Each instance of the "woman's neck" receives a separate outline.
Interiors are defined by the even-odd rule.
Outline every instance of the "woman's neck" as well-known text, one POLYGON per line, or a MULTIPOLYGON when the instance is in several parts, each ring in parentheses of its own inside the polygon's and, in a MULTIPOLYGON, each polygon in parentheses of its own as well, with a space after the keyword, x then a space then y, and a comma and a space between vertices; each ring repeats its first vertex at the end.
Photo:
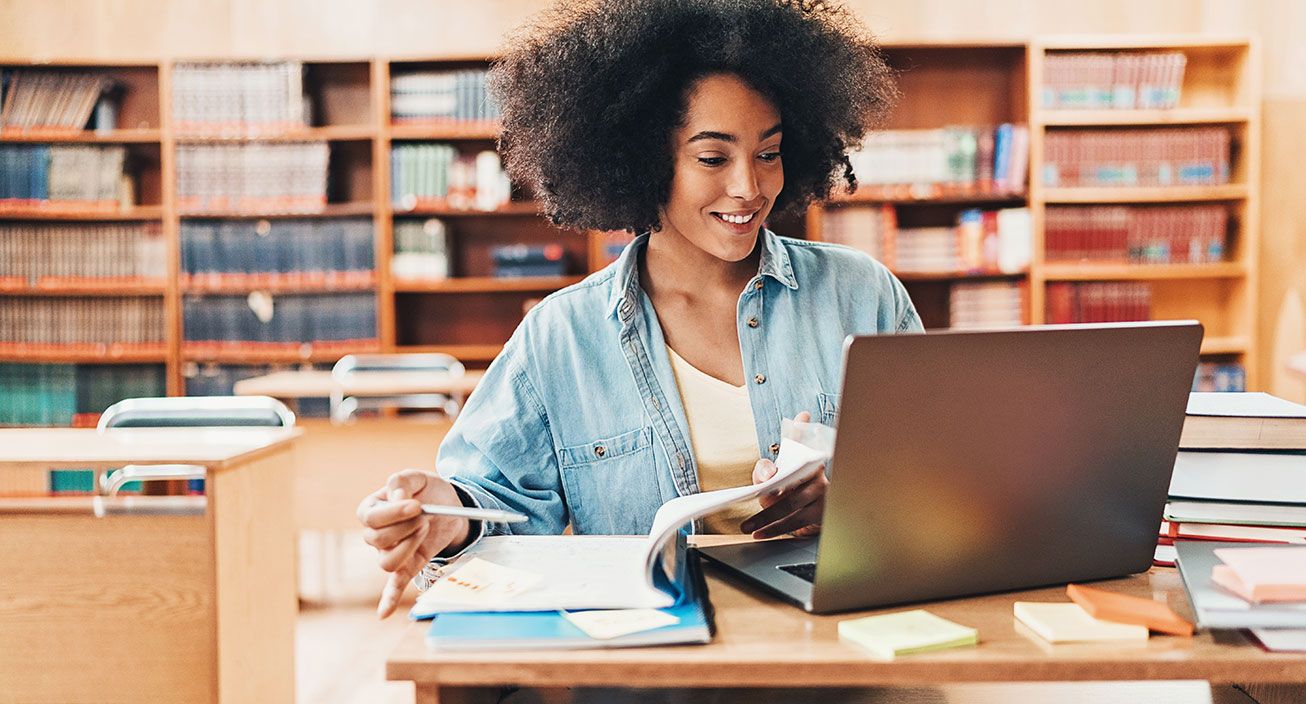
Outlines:
POLYGON ((727 294, 735 299, 758 271, 760 254, 760 243, 749 256, 737 262, 725 261, 697 247, 674 230, 665 228, 652 234, 640 263, 641 283, 649 297, 673 296, 696 300, 716 298, 727 294))

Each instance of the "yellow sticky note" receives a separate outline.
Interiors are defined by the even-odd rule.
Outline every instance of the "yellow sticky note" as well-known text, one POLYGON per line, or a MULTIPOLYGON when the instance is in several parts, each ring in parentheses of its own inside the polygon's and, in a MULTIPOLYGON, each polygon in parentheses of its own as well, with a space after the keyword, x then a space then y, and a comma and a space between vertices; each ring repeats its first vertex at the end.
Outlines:
POLYGON ((428 589, 422 598, 437 602, 489 607, 502 602, 536 585, 542 578, 540 574, 496 564, 479 558, 473 558, 453 572, 442 577, 428 589))
POLYGON ((679 617, 654 609, 620 609, 616 610, 598 610, 574 612, 562 612, 564 617, 591 638, 606 640, 630 634, 663 627, 679 623, 679 617))
POLYGON ((1149 633, 1147 627, 1141 625, 1117 623, 1094 618, 1078 604, 1071 602, 1014 602, 1014 616, 1041 637, 1051 643, 1147 640, 1149 633))
POLYGON ((890 659, 896 656, 975 644, 979 641, 977 630, 947 620, 923 610, 916 610, 886 614, 842 621, 838 625, 838 632, 841 639, 853 642, 880 657, 890 659))

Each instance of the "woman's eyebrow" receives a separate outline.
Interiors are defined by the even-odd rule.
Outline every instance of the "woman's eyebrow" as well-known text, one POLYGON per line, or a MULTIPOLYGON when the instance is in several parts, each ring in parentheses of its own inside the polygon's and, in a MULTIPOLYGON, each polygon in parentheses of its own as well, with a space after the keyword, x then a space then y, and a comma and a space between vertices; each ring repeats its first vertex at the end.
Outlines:
MULTIPOLYGON (((738 142, 738 138, 734 134, 714 131, 706 130, 699 132, 688 139, 686 143, 691 143, 704 140, 717 140, 732 143, 738 142)), ((759 140, 764 139, 779 133, 782 131, 782 124, 778 123, 763 131, 759 136, 759 140)))

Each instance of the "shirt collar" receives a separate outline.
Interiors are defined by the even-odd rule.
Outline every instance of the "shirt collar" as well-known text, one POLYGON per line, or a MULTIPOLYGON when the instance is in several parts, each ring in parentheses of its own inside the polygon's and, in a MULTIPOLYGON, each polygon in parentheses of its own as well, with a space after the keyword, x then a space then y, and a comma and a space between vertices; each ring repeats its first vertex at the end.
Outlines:
MULTIPOLYGON (((640 290, 638 284, 638 259, 640 251, 647 245, 650 234, 645 233, 638 236, 623 250, 616 263, 616 271, 607 309, 609 315, 628 312, 636 305, 640 290), (623 303, 628 307, 622 311, 623 303)), ((762 228, 761 233, 761 252, 758 275, 773 278, 790 289, 795 290, 799 287, 792 268, 788 251, 781 239, 768 229, 762 228)))

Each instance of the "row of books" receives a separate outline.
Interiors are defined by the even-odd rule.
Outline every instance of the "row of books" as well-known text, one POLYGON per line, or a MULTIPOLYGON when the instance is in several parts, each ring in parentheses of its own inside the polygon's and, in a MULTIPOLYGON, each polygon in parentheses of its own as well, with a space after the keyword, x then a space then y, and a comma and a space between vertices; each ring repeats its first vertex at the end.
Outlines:
POLYGON ((1052 324, 1142 321, 1149 320, 1151 316, 1151 285, 1146 282, 1112 282, 1055 282, 1046 284, 1046 322, 1052 324))
POLYGON ((1241 392, 1246 391, 1246 373, 1244 365, 1237 363, 1211 362, 1200 362, 1197 367, 1194 378, 1193 391, 1200 392, 1241 392))
POLYGON ((258 143, 223 145, 179 145, 176 152, 177 184, 177 202, 182 211, 203 211, 248 210, 274 212, 312 212, 320 210, 327 203, 327 185, 330 148, 328 142, 258 143))
POLYGON ((403 219, 395 221, 393 230, 394 252, 391 262, 392 273, 396 279, 411 280, 442 280, 451 276, 451 260, 448 241, 448 228, 444 220, 429 218, 423 220, 403 219))
MULTIPOLYGON (((185 394, 189 396, 228 396, 233 394, 235 384, 242 380, 278 372, 310 368, 321 368, 321 365, 258 364, 244 365, 204 363, 205 364, 188 363, 183 370, 185 394)), ((297 417, 329 417, 329 400, 325 398, 302 398, 295 401, 294 411, 297 417)))
POLYGON ((164 301, 157 297, 23 297, 0 299, 0 346, 13 347, 21 344, 28 349, 37 349, 48 346, 115 345, 123 349, 150 349, 166 341, 164 301))
POLYGON ((512 187, 496 151, 488 150, 473 155, 460 153, 454 145, 434 143, 400 143, 393 147, 391 158, 392 202, 396 208, 403 210, 426 207, 485 210, 495 210, 510 202, 512 187))
POLYGON ((874 131, 867 135, 859 148, 850 151, 848 156, 859 183, 869 187, 908 185, 924 187, 938 186, 947 192, 968 193, 1018 194, 1024 192, 1029 159, 1029 135, 1026 125, 1005 123, 995 127, 961 126, 932 129, 874 131))
POLYGON ((118 401, 127 398, 160 396, 166 393, 165 368, 161 365, 91 365, 0 363, 0 396, 6 400, 0 407, 0 425, 93 426, 101 412, 118 401))
POLYGON ((1060 261, 1090 260, 1095 261, 1125 261, 1143 263, 1207 263, 1224 261, 1228 252, 1229 212, 1223 205, 1187 205, 1183 206, 1103 206, 1069 207, 1049 206, 1045 213, 1045 251, 1047 260, 1060 261))
POLYGON ((367 218, 318 220, 183 220, 180 232, 181 242, 182 286, 189 288, 217 287, 237 285, 264 286, 310 284, 368 285, 374 281, 373 222, 367 218))
POLYGON ((297 349, 301 343, 343 342, 356 343, 371 342, 377 340, 377 321, 376 298, 373 293, 341 293, 273 296, 256 291, 247 296, 188 296, 183 299, 183 337, 186 350, 200 351, 212 348, 220 352, 233 345, 238 349, 258 348, 259 344, 274 349, 297 349))
POLYGON ((827 208, 822 211, 822 237, 827 241, 848 245, 868 253, 896 272, 986 272, 1019 273, 1028 268, 1032 252, 1032 221, 1029 208, 1011 208, 995 210, 966 209, 958 213, 955 226, 939 227, 899 228, 895 209, 888 205, 827 208))
POLYGON ((457 71, 417 71, 397 73, 391 78, 391 106, 392 120, 396 123, 496 123, 500 118, 499 105, 489 96, 486 86, 488 71, 469 69, 457 71))
MULTIPOLYGON (((116 208, 125 195, 123 181, 126 153, 125 147, 118 145, 95 146, 87 145, 0 145, 0 205, 26 207, 42 203, 77 203, 116 208)), ((125 198, 130 205, 131 198, 125 198)))
POLYGON ((1045 160, 1042 177, 1044 185, 1049 187, 1214 185, 1228 183, 1230 176, 1231 135, 1228 129, 1220 127, 1050 131, 1045 138, 1045 160))
POLYGON ((1052 109, 1169 109, 1178 105, 1187 61, 1186 54, 1177 51, 1144 53, 1132 52, 1078 52, 1050 53, 1045 57, 1042 95, 1042 107, 1052 109))
POLYGON ((168 248, 159 223, 89 224, 34 224, 0 225, 0 290, 10 286, 19 288, 63 285, 81 282, 155 283, 162 286, 167 278, 168 248))
POLYGON ((949 326, 954 329, 976 329, 1007 328, 1021 325, 1026 322, 1026 286, 1023 282, 996 281, 992 282, 962 282, 951 285, 949 299, 949 326))
POLYGON ((304 93, 304 68, 302 62, 294 61, 275 62, 203 63, 177 63, 172 70, 172 114, 174 127, 178 132, 209 135, 250 135, 273 134, 304 127, 309 124, 310 104, 304 93))
POLYGON ((79 130, 86 127, 102 94, 113 83, 103 75, 82 71, 69 71, 13 69, 0 71, 0 129, 5 131, 34 129, 79 130))

